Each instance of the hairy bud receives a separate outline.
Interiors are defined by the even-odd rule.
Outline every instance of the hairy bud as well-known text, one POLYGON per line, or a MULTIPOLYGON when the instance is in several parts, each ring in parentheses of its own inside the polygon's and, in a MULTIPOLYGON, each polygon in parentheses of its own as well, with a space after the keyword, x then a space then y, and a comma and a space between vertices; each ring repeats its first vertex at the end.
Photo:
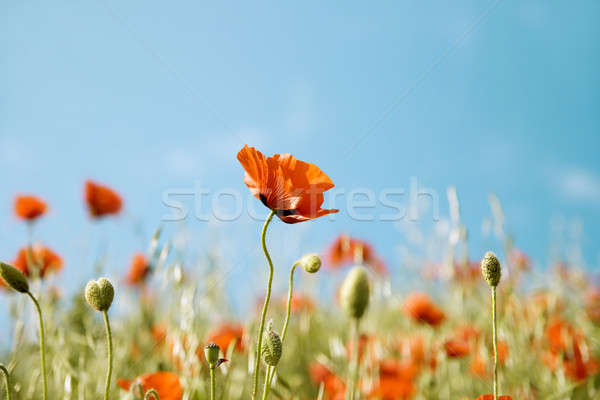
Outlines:
POLYGON ((23 293, 27 293, 29 290, 29 286, 28 282, 26 278, 21 271, 14 267, 10 265, 0 262, 0 276, 10 287, 19 292, 23 293))
POLYGON ((98 311, 107 311, 111 306, 114 296, 114 290, 113 286, 109 280, 105 278, 100 278, 96 281, 92 280, 87 283, 85 290, 85 296, 86 300, 90 306, 98 311))
POLYGON ((340 293, 340 299, 342 307, 351 318, 360 319, 363 315, 369 303, 370 289, 370 285, 367 273, 365 268, 361 266, 356 266, 350 271, 342 285, 340 293))
POLYGON ((303 256, 299 261, 299 263, 307 273, 316 273, 320 269, 321 265, 321 260, 319 256, 315 253, 311 253, 303 256))
POLYGON ((501 267, 500 263, 495 254, 491 252, 487 252, 481 262, 481 266, 482 274, 484 278, 490 286, 495 287, 499 284, 501 277, 501 267))
POLYGON ((213 368, 218 363, 219 359, 220 348, 217 344, 210 342, 212 343, 207 344, 205 347, 204 351, 205 357, 210 367, 213 368))
POLYGON ((271 323, 268 328, 264 333, 263 338, 263 342, 261 352, 262 358, 265 363, 270 366, 276 366, 281 358, 282 352, 282 344, 280 336, 276 332, 272 330, 271 323))

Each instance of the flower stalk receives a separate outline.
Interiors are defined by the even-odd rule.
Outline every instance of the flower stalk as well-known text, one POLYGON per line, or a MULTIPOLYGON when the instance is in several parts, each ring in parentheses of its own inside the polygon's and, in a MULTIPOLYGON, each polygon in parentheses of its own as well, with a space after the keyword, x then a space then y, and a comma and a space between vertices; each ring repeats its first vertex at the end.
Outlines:
POLYGON ((39 321, 40 347, 40 358, 42 379, 43 395, 43 400, 47 400, 47 379, 46 374, 45 351, 45 340, 44 325, 42 313, 40 305, 37 299, 33 295, 29 290, 25 293, 30 297, 34 304, 38 315, 39 321))
POLYGON ((6 393, 6 398, 7 400, 11 400, 11 395, 9 377, 9 373, 7 369, 4 365, 0 364, 0 370, 1 370, 3 374, 5 379, 6 393))
MULTIPOLYGON (((112 334, 109 320, 108 315, 106 310, 102 312, 106 330, 107 340, 107 346, 108 362, 105 389, 104 399, 108 400, 109 396, 111 380, 112 373, 113 367, 113 349, 112 334)), ((158 395, 156 398, 158 399, 158 395)))

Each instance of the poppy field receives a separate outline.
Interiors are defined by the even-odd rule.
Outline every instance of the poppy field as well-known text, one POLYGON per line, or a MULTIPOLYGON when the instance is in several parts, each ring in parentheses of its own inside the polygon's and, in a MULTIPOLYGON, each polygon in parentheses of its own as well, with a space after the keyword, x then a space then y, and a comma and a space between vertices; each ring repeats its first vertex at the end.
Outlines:
MULTIPOLYGON (((393 260, 383 260, 378 244, 340 231, 313 253, 297 255, 294 265, 283 265, 270 254, 269 227, 277 222, 289 229, 339 211, 328 207, 325 194, 336 182, 317 166, 318 160, 302 161, 287 153, 268 156, 247 145, 231 156, 231 163, 239 163, 240 175, 256 202, 266 208, 269 216, 256 226, 256 245, 264 259, 264 285, 255 290, 259 297, 245 300, 255 305, 243 319, 230 312, 218 260, 208 265, 188 259, 187 268, 173 251, 173 240, 158 229, 147 241, 148 252, 132 254, 130 266, 116 280, 99 274, 70 296, 60 295, 60 278, 71 267, 35 233, 51 206, 34 194, 14 194, 14 215, 30 232, 16 255, 0 255, 0 305, 10 310, 10 322, 2 327, 2 334, 10 339, 10 348, 0 350, 1 377, 0 398, 16 400, 154 399, 177 400, 294 399, 298 400, 495 399, 600 399, 600 287, 589 273, 566 261, 541 268, 506 234, 500 247, 477 255, 469 251, 467 235, 460 221, 456 193, 449 190, 456 226, 441 259, 416 260, 422 285, 400 290, 390 277, 393 260), (125 293, 135 302, 126 314, 113 312, 125 293), (313 281, 330 281, 335 290, 317 295, 313 281), (273 282, 286 282, 287 293, 273 291, 273 282)), ((115 188, 90 180, 82 186, 84 206, 91 221, 119 219, 126 201, 115 188)))

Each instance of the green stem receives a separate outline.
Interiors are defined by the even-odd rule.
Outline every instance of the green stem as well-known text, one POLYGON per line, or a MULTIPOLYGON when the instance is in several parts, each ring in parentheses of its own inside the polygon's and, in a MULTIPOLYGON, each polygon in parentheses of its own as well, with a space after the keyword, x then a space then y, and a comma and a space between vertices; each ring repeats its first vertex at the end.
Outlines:
POLYGON ((41 308, 37 300, 29 290, 27 294, 32 300, 36 308, 38 314, 39 320, 40 342, 40 349, 41 369, 43 389, 43 400, 47 400, 47 381, 46 374, 45 351, 45 343, 44 326, 41 308))
POLYGON ((492 309, 493 331, 493 339, 494 361, 494 377, 493 386, 494 400, 498 400, 498 361, 497 338, 496 303, 496 289, 495 285, 492 289, 492 309))
POLYGON ((151 390, 147 391, 144 397, 144 400, 150 400, 151 398, 151 397, 155 400, 160 400, 158 393, 155 389, 149 389, 151 390))
MULTIPOLYGON (((289 286, 287 302, 286 311, 286 316, 282 331, 281 340, 283 346, 285 340, 291 313, 291 307, 293 295, 293 276, 298 262, 293 264, 291 270, 290 268, 289 286)), ((270 368, 271 372, 268 378, 268 382, 270 388, 272 380, 276 371, 276 367, 270 368)))
POLYGON ((102 311, 105 324, 107 337, 108 357, 108 367, 105 386, 105 390, 104 399, 107 400, 109 399, 110 386, 113 366, 113 349, 112 336, 110 324, 108 316, 107 311, 102 311))
POLYGON ((271 371, 274 371, 274 367, 270 366, 268 366, 266 370, 264 387, 262 400, 267 400, 269 394, 270 388, 270 377, 271 371))
POLYGON ((351 364, 351 376, 349 388, 349 400, 355 400, 357 384, 358 380, 359 364, 359 327, 360 319, 354 319, 352 338, 353 336, 353 348, 351 364))
POLYGON ((11 394, 9 380, 9 373, 5 366, 4 365, 0 365, 0 369, 3 373, 5 377, 6 392, 6 396, 7 400, 11 400, 11 394))
POLYGON ((210 400, 215 400, 215 388, 216 384, 215 379, 215 369, 214 367, 210 367, 210 400))
POLYGON ((267 249, 265 240, 267 228, 275 214, 275 210, 271 210, 264 224, 261 235, 261 245, 269 266, 269 272, 266 297, 264 302, 257 339, 257 344, 255 357, 252 398, 254 400, 257 398, 260 360, 260 353, 262 345, 262 339, 267 312, 270 300, 274 268, 271 258, 267 249))

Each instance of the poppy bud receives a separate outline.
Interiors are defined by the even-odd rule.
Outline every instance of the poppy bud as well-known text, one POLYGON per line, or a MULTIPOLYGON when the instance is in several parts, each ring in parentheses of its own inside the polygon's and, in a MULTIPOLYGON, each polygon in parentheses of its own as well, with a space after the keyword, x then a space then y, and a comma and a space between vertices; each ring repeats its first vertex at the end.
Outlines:
POLYGON ((204 351, 206 360, 211 368, 215 368, 213 367, 218 363, 219 359, 220 347, 216 344, 212 342, 205 346, 205 347, 204 351))
POLYGON ((268 328, 265 332, 263 336, 263 343, 261 351, 262 358, 267 365, 272 366, 276 366, 281 358, 282 352, 282 344, 280 336, 276 332, 272 330, 271 323, 268 328))
POLYGON ((14 267, 10 265, 0 262, 0 277, 11 287, 15 290, 22 293, 27 293, 29 290, 29 286, 28 282, 26 278, 21 271, 14 267))
POLYGON ((491 252, 487 252, 481 262, 481 266, 482 274, 484 278, 491 287, 496 287, 500 281, 501 277, 501 267, 500 263, 495 254, 491 252))
POLYGON ((321 260, 319 256, 315 253, 311 253, 303 256, 298 262, 303 267, 306 272, 311 273, 316 273, 320 269, 321 265, 321 260))
POLYGON ((365 268, 361 266, 356 266, 350 271, 342 285, 340 293, 340 297, 341 305, 349 316, 356 319, 360 319, 363 315, 369 303, 370 287, 368 276, 365 268))
POLYGON ((107 311, 111 306, 114 296, 114 290, 113 286, 109 280, 105 278, 100 278, 96 281, 92 280, 87 283, 85 290, 85 296, 86 300, 90 306, 98 311, 107 311))

